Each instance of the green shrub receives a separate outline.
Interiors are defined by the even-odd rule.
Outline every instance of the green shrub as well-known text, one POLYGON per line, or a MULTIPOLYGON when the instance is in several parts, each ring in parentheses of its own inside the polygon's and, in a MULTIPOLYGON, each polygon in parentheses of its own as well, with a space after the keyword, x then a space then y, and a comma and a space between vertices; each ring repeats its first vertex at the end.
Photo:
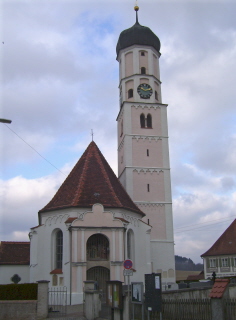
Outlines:
POLYGON ((37 300, 37 288, 38 284, 36 283, 28 283, 24 284, 14 284, 0 285, 0 300, 37 300))

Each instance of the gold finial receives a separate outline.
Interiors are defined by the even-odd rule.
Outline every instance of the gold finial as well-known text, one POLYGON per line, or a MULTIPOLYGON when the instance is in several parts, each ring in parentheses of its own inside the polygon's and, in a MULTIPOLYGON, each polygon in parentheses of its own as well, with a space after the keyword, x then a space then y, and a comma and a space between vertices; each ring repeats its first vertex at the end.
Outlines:
POLYGON ((134 10, 137 12, 139 10, 138 1, 136 0, 135 3, 134 10))

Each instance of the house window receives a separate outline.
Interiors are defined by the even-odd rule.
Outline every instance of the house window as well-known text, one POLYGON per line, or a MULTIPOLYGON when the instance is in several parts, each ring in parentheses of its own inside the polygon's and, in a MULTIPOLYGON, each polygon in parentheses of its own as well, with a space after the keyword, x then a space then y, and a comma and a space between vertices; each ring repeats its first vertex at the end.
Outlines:
POLYGON ((149 158, 149 149, 147 149, 147 155, 149 158))
POLYGON ((147 186, 147 191, 150 192, 150 187, 148 183, 147 186))
POLYGON ((236 266, 236 256, 234 259, 234 266, 236 266))
POLYGON ((59 230, 58 232, 57 230, 56 237, 56 269, 62 269, 63 250, 63 234, 61 230, 59 230))
POLYGON ((141 128, 145 128, 145 118, 144 114, 141 114, 140 117, 140 122, 141 128))
POLYGON ((221 259, 222 265, 222 267, 228 267, 228 258, 223 258, 221 259))
POLYGON ((210 267, 216 267, 216 259, 210 259, 210 267))
POLYGON ((141 74, 146 74, 146 68, 145 67, 141 67, 141 74))
POLYGON ((128 99, 133 97, 133 89, 129 89, 128 92, 128 99))
POLYGON ((152 128, 152 117, 149 113, 147 116, 147 128, 152 128))

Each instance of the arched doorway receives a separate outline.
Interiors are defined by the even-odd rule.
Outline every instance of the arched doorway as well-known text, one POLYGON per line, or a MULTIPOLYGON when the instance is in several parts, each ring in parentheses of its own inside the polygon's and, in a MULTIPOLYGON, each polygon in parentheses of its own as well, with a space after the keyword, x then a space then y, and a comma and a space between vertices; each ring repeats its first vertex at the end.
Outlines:
POLYGON ((92 280, 97 281, 98 285, 98 289, 103 291, 102 292, 105 294, 106 290, 106 281, 109 281, 110 279, 110 270, 107 268, 100 266, 95 266, 97 267, 93 267, 87 270, 87 280, 92 280))

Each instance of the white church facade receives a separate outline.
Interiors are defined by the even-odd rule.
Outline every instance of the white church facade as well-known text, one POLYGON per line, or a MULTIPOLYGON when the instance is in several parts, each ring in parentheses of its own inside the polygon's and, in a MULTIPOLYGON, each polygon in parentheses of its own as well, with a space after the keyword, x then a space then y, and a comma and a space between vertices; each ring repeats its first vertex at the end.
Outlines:
POLYGON ((83 302, 83 288, 85 280, 96 280, 100 290, 105 290, 106 280, 126 281, 123 275, 123 261, 130 258, 133 262, 132 282, 144 282, 144 275, 153 272, 161 273, 163 288, 173 288, 175 284, 175 271, 173 227, 167 120, 167 105, 162 103, 159 63, 160 53, 160 40, 150 29, 139 24, 137 15, 138 7, 136 7, 136 24, 121 33, 117 45, 117 59, 119 67, 120 108, 117 118, 118 158, 118 179, 114 173, 94 141, 91 142, 73 169, 50 202, 38 212, 38 226, 30 229, 30 282, 47 279, 52 287, 67 286, 69 304, 79 304, 83 302))

